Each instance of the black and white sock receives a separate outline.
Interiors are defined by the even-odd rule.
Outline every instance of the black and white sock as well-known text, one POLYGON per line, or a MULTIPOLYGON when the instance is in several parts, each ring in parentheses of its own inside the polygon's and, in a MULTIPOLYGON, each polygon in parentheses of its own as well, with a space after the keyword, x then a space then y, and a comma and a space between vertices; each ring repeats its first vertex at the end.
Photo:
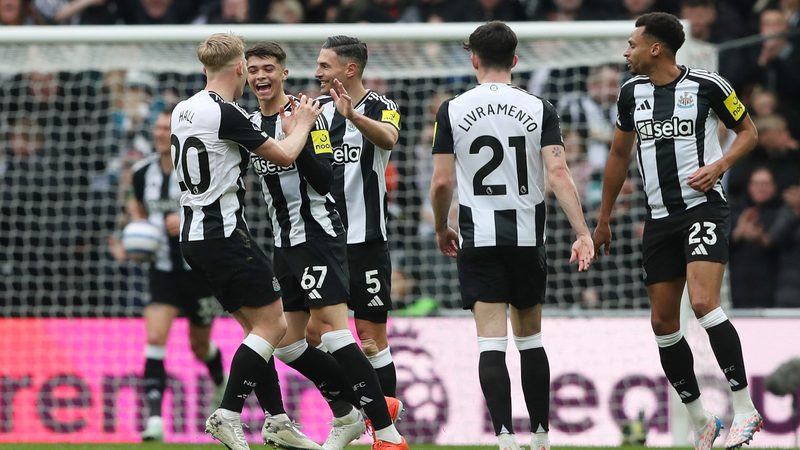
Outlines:
POLYGON ((214 341, 209 341, 209 350, 208 354, 203 361, 208 369, 211 378, 216 386, 220 386, 224 381, 224 375, 222 363, 222 356, 220 350, 214 341))
POLYGON ((259 376, 256 385, 253 390, 258 400, 259 404, 265 413, 273 416, 285 413, 280 387, 279 380, 275 364, 275 359, 274 354, 269 360, 266 367, 259 376))
POLYGON ((390 347, 388 347, 371 356, 367 356, 367 358, 374 369, 378 377, 384 395, 392 397, 396 397, 396 388, 397 384, 396 375, 396 369, 391 354, 390 347))
POLYGON ((549 429, 550 383, 550 374, 549 361, 543 345, 541 332, 530 336, 522 337, 514 336, 514 342, 520 353, 522 388, 531 423, 531 432, 536 433, 547 433, 549 429))
POLYGON ((297 371, 315 384, 329 405, 335 417, 345 417, 353 410, 354 405, 360 408, 359 403, 342 368, 333 356, 307 344, 307 340, 303 339, 287 346, 275 349, 274 356, 297 371))
POLYGON ((661 364, 667 378, 687 408, 694 428, 698 429, 706 424, 708 418, 702 405, 698 384, 693 366, 693 354, 688 344, 680 330, 674 333, 655 337, 659 350, 661 364))
POLYGON ((322 342, 344 371, 354 392, 367 416, 371 420, 376 431, 376 439, 382 440, 394 443, 400 443, 402 439, 391 421, 385 399, 381 390, 377 375, 364 354, 357 345, 351 332, 346 329, 328 332, 322 335, 322 342))
POLYGON ((713 352, 720 367, 729 384, 732 394, 732 401, 735 413, 741 413, 750 412, 755 410, 747 388, 748 384, 740 338, 735 328, 722 309, 719 307, 698 319, 701 326, 706 329, 713 352))
POLYGON ((250 392, 256 387, 263 377, 264 372, 269 370, 268 363, 274 350, 271 344, 261 337, 250 333, 242 342, 233 357, 229 378, 220 408, 237 413, 241 413, 245 401, 250 392))
POLYGON ((157 346, 148 344, 145 349, 144 386, 146 402, 149 410, 149 416, 162 416, 162 402, 163 396, 166 386, 166 374, 164 362, 166 347, 162 346, 157 346))
POLYGON ((507 337, 478 337, 478 342, 480 354, 478 371, 481 388, 484 395, 496 435, 503 433, 514 433, 512 422, 511 405, 511 393, 510 380, 506 363, 506 357, 507 337))

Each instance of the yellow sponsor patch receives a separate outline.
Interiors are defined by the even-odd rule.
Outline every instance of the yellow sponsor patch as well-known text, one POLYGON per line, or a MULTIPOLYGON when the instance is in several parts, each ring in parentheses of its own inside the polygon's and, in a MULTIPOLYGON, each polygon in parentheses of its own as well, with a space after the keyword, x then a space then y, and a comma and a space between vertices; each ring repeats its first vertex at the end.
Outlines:
POLYGON ((745 111, 745 107, 740 101, 737 97, 735 92, 731 92, 731 94, 723 101, 726 107, 734 119, 737 120, 742 116, 745 111))
POLYGON ((383 110, 381 120, 383 122, 387 122, 393 124, 396 128, 400 129, 400 112, 393 110, 383 110))
POLYGON ((311 132, 311 136, 313 144, 315 154, 332 153, 332 148, 329 133, 327 130, 316 130, 311 132))

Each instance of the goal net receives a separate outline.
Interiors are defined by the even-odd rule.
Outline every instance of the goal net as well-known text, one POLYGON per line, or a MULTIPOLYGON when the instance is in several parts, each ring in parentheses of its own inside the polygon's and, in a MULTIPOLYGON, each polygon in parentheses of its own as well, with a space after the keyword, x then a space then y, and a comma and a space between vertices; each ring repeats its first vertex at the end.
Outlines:
MULTIPOLYGON (((113 243, 127 220, 124 205, 134 163, 152 153, 152 122, 163 106, 187 97, 205 86, 195 54, 196 44, 213 32, 234 31, 251 44, 260 40, 278 40, 288 53, 289 93, 320 94, 312 73, 323 38, 337 34, 357 35, 369 44, 369 60, 365 73, 366 86, 398 102, 403 126, 387 174, 390 240, 394 268, 393 296, 399 307, 427 305, 445 315, 460 311, 455 264, 436 250, 428 192, 432 168, 430 149, 434 116, 440 102, 476 84, 468 55, 460 45, 477 24, 395 24, 391 25, 195 27, 102 27, 6 29, 0 31, 0 126, 4 148, 0 156, 0 315, 5 318, 49 318, 34 325, 21 319, 4 327, 0 350, 3 402, 0 409, 0 440, 20 425, 20 410, 39 422, 27 431, 46 430, 47 403, 102 408, 99 432, 123 429, 125 420, 141 425, 135 388, 141 360, 142 330, 137 318, 148 299, 146 267, 113 259, 113 243), (40 385, 17 365, 39 366, 49 347, 61 345, 72 351, 88 353, 75 358, 40 385), (72 375, 71 366, 88 371, 98 398, 81 397, 86 380, 72 375), (110 378, 102 368, 123 367, 110 378)), ((591 226, 600 198, 602 172, 613 129, 617 91, 627 77, 622 56, 633 23, 628 22, 514 23, 520 41, 513 83, 552 102, 560 113, 569 162, 591 226)), ((640 236, 645 212, 638 171, 632 167, 614 216, 614 254, 599 261, 586 276, 568 264, 572 234, 567 220, 551 194, 548 198, 547 240, 549 270, 547 308, 554 310, 636 310, 648 307, 640 270, 640 236)), ((269 220, 253 173, 248 174, 247 220, 254 235, 269 249, 269 220)), ((208 383, 201 368, 194 368, 195 380, 175 380, 166 402, 181 406, 208 383)), ((711 69, 717 64, 714 49, 689 40, 679 54, 684 64, 711 69)), ((189 406, 171 418, 176 440, 195 440, 200 407, 189 406)), ((62 438, 81 426, 80 418, 61 412, 53 419, 62 438)), ((434 439, 435 432, 421 425, 415 429, 410 421, 408 433, 416 442, 434 439)), ((240 339, 234 323, 223 327, 231 347, 240 339)), ((246 110, 256 110, 255 97, 247 91, 239 102, 246 110)), ((436 416, 436 408, 420 400, 420 414, 436 416)), ((295 407, 311 399, 289 393, 295 407)), ((184 335, 180 345, 186 346, 184 322, 172 331, 184 335)), ((168 362, 168 371, 194 362, 168 362)), ((299 381, 288 381, 282 371, 282 380, 294 389, 299 381)), ((441 394, 433 390, 421 396, 432 399, 441 394)), ((128 436, 114 439, 136 438, 133 425, 128 436)), ((426 379, 411 369, 414 380, 426 379)), ((635 417, 635 404, 625 415, 635 417)))

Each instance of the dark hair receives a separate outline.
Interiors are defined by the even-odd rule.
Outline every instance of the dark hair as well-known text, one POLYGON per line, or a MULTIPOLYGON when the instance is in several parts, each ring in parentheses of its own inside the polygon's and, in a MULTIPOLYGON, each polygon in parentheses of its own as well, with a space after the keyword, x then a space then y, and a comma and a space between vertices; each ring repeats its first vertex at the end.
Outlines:
POLYGON ((652 37, 663 44, 675 54, 685 41, 685 34, 682 25, 676 16, 668 13, 656 12, 645 14, 639 17, 635 24, 636 28, 644 26, 644 33, 652 37))
POLYGON ((510 69, 513 65, 513 60, 518 41, 516 35, 505 23, 498 21, 492 21, 480 26, 469 36, 468 41, 463 44, 464 49, 470 51, 478 57, 482 66, 489 68, 510 69))
POLYGON ((355 62, 359 68, 359 73, 363 74, 366 65, 368 60, 367 44, 357 38, 341 35, 327 37, 322 47, 324 49, 331 49, 341 58, 345 58, 355 62))
POLYGON ((253 56, 263 58, 273 57, 280 65, 285 65, 286 53, 278 43, 274 42, 262 42, 254 44, 254 45, 245 51, 245 59, 248 59, 253 56))
POLYGON ((162 108, 159 113, 162 114, 166 114, 171 115, 173 112, 177 104, 167 103, 162 108))

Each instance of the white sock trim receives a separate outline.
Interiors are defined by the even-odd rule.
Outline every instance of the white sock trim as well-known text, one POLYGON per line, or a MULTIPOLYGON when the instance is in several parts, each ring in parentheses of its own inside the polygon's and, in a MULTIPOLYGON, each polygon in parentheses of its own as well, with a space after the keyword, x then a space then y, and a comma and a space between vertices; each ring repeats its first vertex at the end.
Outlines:
POLYGON ((145 348, 145 358, 150 359, 162 360, 165 359, 166 350, 166 346, 160 346, 147 344, 145 348))
POLYGON ((242 344, 250 348, 260 355, 267 363, 275 350, 270 343, 261 337, 257 335, 250 333, 242 342, 242 344))
POLYGON ((322 335, 321 338, 322 342, 331 354, 348 345, 356 343, 355 339, 349 329, 342 329, 328 332, 322 335))
POLYGON ((656 335, 655 338, 657 345, 662 348, 669 347, 676 344, 683 338, 682 331, 678 330, 677 332, 671 334, 665 335, 656 335))
POLYGON ((217 345, 214 341, 209 341, 209 348, 208 353, 204 359, 204 362, 207 362, 211 360, 216 356, 219 351, 219 349, 217 345))
POLYGON ((367 356, 367 358, 371 364, 374 369, 378 369, 387 366, 393 362, 390 347, 386 346, 388 347, 371 356, 367 356))
POLYGON ((324 352, 329 353, 328 349, 327 348, 324 344, 325 343, 320 342, 316 347, 318 349, 324 352))
POLYGON ((514 341, 517 348, 520 351, 543 347, 543 344, 541 332, 529 336, 523 337, 514 336, 514 341))
POLYGON ((477 339, 480 352, 495 351, 506 352, 508 337, 504 336, 505 337, 478 337, 477 339))
POLYGON ((722 307, 718 307, 702 317, 698 319, 699 324, 705 329, 708 329, 724 322, 728 319, 726 315, 722 309, 722 307))
POLYGON ((302 355, 309 347, 305 338, 284 347, 277 347, 273 353, 273 355, 286 364, 290 364, 302 355))

